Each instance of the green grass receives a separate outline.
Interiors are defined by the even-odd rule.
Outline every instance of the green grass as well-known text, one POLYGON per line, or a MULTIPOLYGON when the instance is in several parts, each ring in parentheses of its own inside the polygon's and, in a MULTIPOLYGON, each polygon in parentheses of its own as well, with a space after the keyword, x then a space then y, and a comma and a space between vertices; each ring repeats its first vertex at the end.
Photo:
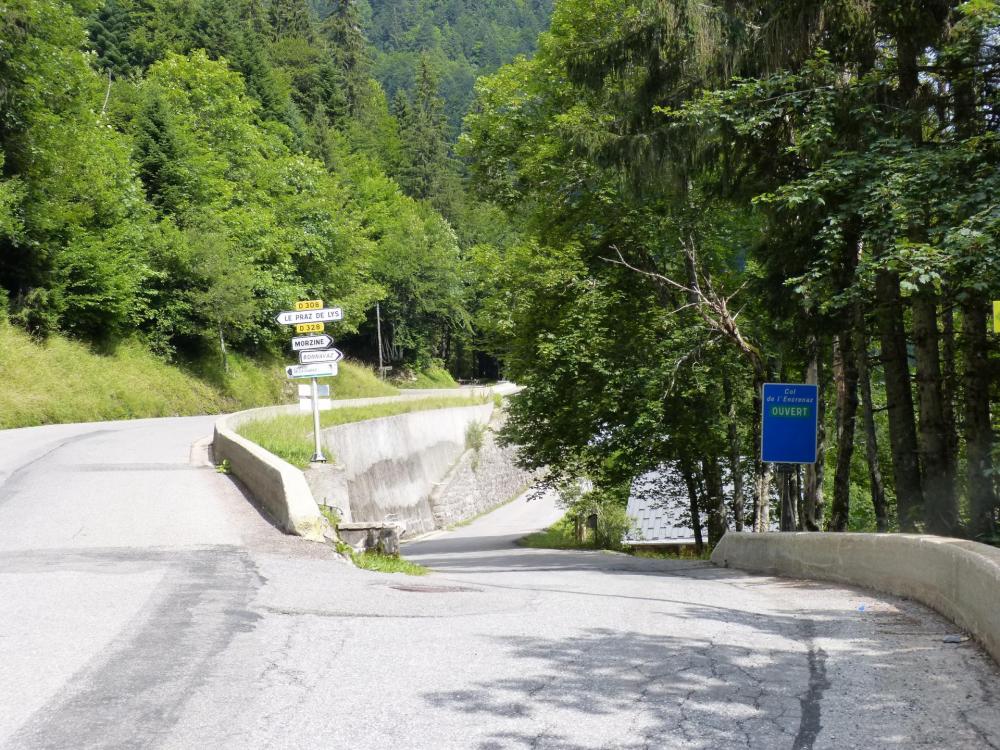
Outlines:
POLYGON ((554 524, 542 531, 531 534, 519 540, 518 545, 533 548, 558 549, 595 549, 594 544, 588 541, 580 542, 576 539, 573 519, 565 516, 554 524))
POLYGON ((638 558, 655 559, 700 560, 711 560, 711 551, 707 546, 699 553, 693 547, 677 545, 673 550, 659 549, 661 550, 655 550, 633 547, 626 548, 626 552, 638 558))
POLYGON ((171 367, 145 350, 138 342, 123 342, 112 354, 98 355, 85 345, 55 335, 40 344, 20 330, 0 320, 0 421, 0 429, 56 423, 184 415, 224 411, 235 406, 233 400, 208 383, 176 367, 171 367))
POLYGON ((352 559, 357 567, 368 570, 385 573, 401 573, 413 576, 421 576, 426 575, 431 571, 427 567, 408 561, 401 557, 390 556, 371 551, 352 554, 352 559))
MULTIPOLYGON (((84 344, 54 334, 41 343, 0 318, 0 429, 62 423, 220 413, 269 404, 294 402, 297 384, 285 378, 283 359, 259 362, 235 353, 229 356, 229 373, 224 373, 217 356, 183 366, 172 365, 150 353, 139 341, 125 341, 109 353, 98 353, 84 344)), ((377 378, 369 368, 354 363, 341 363, 339 377, 327 379, 336 399, 394 395, 400 391, 377 378)))
MULTIPOLYGON (((312 434, 312 418, 310 414, 299 414, 249 422, 238 428, 239 434, 301 469, 307 467, 313 451, 312 434)), ((354 407, 337 408, 321 413, 321 424, 323 428, 372 419, 426 410, 483 404, 487 402, 487 396, 455 395, 354 407)))
POLYGON ((336 399, 350 399, 398 395, 400 391, 389 383, 378 378, 374 369, 362 364, 350 362, 341 362, 339 366, 339 372, 338 377, 319 379, 319 383, 325 383, 331 385, 331 396, 336 399))
MULTIPOLYGON (((574 522, 569 516, 565 516, 545 530, 528 535, 517 542, 520 546, 532 548, 565 550, 569 549, 590 550, 598 549, 590 537, 582 542, 576 540, 574 522)), ((678 547, 676 551, 654 550, 626 546, 622 551, 635 557, 653 559, 710 560, 711 551, 706 547, 700 554, 690 547, 678 547)))
POLYGON ((445 368, 436 365, 425 369, 416 374, 415 379, 401 379, 393 383, 404 389, 442 389, 459 388, 459 385, 445 368))

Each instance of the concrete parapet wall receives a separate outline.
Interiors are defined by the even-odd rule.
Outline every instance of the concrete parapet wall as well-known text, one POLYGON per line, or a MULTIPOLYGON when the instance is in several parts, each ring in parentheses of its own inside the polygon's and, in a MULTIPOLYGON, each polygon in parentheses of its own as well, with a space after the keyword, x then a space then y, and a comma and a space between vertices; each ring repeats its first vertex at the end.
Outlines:
POLYGON ((494 407, 492 403, 480 405, 423 411, 341 425, 323 430, 323 442, 337 467, 344 472, 351 519, 356 522, 382 521, 388 516, 395 516, 405 523, 407 536, 434 530, 436 524, 430 498, 436 486, 449 472, 455 463, 466 451, 466 434, 472 423, 489 423, 494 407))
POLYGON ((297 406, 279 406, 247 411, 224 417, 216 422, 213 441, 213 450, 217 461, 228 460, 232 471, 285 531, 316 541, 322 541, 329 528, 327 521, 321 514, 303 474, 300 470, 236 433, 235 429, 245 422, 291 413, 297 413, 297 406))
POLYGON ((729 532, 712 553, 712 562, 717 565, 792 577, 818 579, 853 584, 916 600, 936 610, 973 635, 1000 663, 1000 550, 974 542, 934 536, 821 533, 778 533, 756 534, 729 532))

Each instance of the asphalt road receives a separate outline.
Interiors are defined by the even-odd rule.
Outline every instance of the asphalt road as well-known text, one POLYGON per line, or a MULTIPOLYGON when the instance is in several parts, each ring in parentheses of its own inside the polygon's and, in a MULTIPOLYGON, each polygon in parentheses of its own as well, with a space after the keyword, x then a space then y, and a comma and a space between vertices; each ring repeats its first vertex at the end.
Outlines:
POLYGON ((51 427, 0 432, 0 748, 315 748, 400 749, 601 748, 1000 748, 1000 670, 974 643, 942 644, 955 627, 919 605, 850 588, 746 575, 701 563, 640 560, 619 555, 521 549, 513 541, 558 516, 550 499, 520 500, 465 528, 405 547, 405 555, 435 569, 427 578, 379 575, 350 568, 325 547, 284 536, 263 518, 231 479, 203 465, 191 444, 210 434, 210 417, 51 427))

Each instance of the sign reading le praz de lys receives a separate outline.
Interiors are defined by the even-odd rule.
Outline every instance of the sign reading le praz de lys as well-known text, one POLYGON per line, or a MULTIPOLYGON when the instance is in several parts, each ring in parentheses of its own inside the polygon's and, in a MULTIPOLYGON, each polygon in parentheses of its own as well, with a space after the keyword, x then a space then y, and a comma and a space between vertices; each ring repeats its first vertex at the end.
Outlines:
POLYGON ((804 464, 815 463, 817 459, 818 387, 813 384, 792 384, 768 383, 763 385, 762 426, 762 461, 769 463, 804 464))
POLYGON ((297 325, 338 321, 343 320, 343 313, 341 308, 323 308, 325 309, 294 311, 284 311, 278 314, 274 319, 279 323, 285 325, 297 325))

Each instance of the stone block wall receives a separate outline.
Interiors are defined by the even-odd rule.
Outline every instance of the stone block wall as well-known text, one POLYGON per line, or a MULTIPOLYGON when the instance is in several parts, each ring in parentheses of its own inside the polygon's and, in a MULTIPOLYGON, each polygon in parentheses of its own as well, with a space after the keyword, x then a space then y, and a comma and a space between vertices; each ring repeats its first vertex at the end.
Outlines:
POLYGON ((511 499, 530 485, 535 475, 518 467, 514 460, 516 451, 515 447, 501 447, 496 441, 496 432, 502 425, 502 413, 498 413, 489 425, 480 450, 467 450, 437 486, 429 498, 435 524, 440 529, 463 521, 490 510, 511 499))

